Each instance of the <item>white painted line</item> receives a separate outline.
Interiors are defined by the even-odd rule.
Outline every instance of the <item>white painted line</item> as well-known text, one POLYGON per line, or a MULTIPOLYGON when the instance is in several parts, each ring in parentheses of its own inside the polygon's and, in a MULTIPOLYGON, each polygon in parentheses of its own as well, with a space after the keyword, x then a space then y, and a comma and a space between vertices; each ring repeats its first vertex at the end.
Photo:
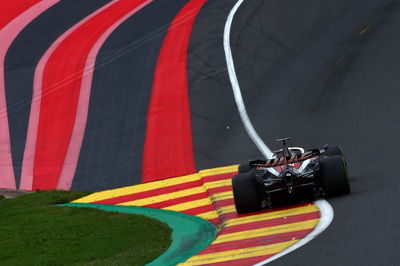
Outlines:
POLYGON ((259 266, 264 265, 285 255, 299 248, 309 242, 315 238, 327 228, 333 220, 334 214, 333 210, 331 206, 327 201, 323 200, 319 200, 314 202, 320 210, 320 221, 314 230, 299 241, 294 244, 283 251, 269 258, 254 265, 255 266, 259 266))
MULTIPOLYGON (((253 126, 248 116, 243 100, 238 80, 236 75, 230 43, 230 32, 233 19, 236 12, 244 0, 239 0, 232 9, 229 14, 225 25, 224 32, 223 42, 229 77, 231 82, 232 88, 239 113, 246 130, 249 136, 263 155, 267 158, 272 158, 273 154, 271 151, 258 135, 253 126)), ((320 210, 320 221, 314 230, 302 239, 283 251, 255 265, 263 265, 268 263, 291 252, 307 243, 313 239, 326 229, 329 226, 333 219, 334 213, 330 204, 324 200, 319 200, 315 202, 320 210)))
POLYGON ((239 0, 233 8, 229 14, 225 25, 224 32, 224 40, 223 42, 228 71, 229 76, 238 110, 242 121, 248 134, 257 147, 265 158, 272 158, 273 154, 272 152, 265 144, 258 135, 253 126, 248 116, 243 100, 239 84, 237 78, 231 50, 230 41, 230 31, 234 15, 239 7, 245 0, 239 0))

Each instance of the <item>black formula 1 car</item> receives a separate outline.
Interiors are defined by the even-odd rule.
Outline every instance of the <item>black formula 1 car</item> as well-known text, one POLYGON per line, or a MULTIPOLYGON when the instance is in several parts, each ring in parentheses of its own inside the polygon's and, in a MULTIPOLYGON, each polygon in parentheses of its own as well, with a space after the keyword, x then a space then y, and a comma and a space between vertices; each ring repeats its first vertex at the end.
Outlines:
POLYGON ((248 163, 239 165, 238 172, 232 179, 232 184, 234 200, 237 212, 242 213, 250 212, 259 210, 263 208, 273 208, 295 203, 308 202, 323 197, 331 197, 338 196, 350 193, 350 187, 347 169, 347 165, 340 146, 329 146, 325 145, 323 148, 310 150, 305 152, 304 149, 297 147, 288 147, 287 142, 291 138, 284 138, 277 140, 283 143, 283 148, 275 151, 273 158, 266 160, 253 160, 248 163))

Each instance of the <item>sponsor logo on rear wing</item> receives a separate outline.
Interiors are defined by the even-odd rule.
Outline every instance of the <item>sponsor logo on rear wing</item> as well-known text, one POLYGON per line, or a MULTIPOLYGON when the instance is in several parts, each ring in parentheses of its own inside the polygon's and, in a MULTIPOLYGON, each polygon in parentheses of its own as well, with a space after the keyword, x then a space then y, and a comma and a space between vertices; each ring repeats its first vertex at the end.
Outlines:
POLYGON ((316 149, 300 154, 295 154, 290 156, 286 156, 264 160, 255 160, 250 162, 250 165, 256 167, 260 167, 264 168, 271 167, 275 167, 294 163, 304 161, 311 158, 316 156, 320 156, 321 154, 320 150, 316 149))

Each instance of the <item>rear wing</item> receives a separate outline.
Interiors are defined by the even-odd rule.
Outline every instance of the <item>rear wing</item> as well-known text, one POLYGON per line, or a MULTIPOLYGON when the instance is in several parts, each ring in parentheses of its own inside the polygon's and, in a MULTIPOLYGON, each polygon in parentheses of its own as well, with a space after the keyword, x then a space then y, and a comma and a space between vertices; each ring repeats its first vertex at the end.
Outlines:
POLYGON ((321 155, 321 151, 318 149, 314 149, 301 154, 297 154, 289 156, 285 156, 281 157, 273 158, 266 160, 254 160, 249 163, 251 167, 260 167, 264 168, 271 167, 275 167, 294 163, 304 161, 313 157, 321 155))

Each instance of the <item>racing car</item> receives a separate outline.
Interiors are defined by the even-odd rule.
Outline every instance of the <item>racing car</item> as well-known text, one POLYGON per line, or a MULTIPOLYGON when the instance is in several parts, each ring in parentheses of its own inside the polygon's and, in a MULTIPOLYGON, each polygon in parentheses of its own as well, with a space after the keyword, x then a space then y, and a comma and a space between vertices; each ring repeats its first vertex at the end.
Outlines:
POLYGON ((309 202, 322 197, 333 197, 347 194, 351 191, 346 163, 341 146, 330 146, 326 145, 319 149, 314 149, 306 151, 302 148, 288 146, 289 137, 276 140, 283 143, 283 148, 273 152, 272 158, 265 160, 252 160, 246 163, 239 165, 237 175, 233 176, 232 181, 232 186, 235 206, 238 213, 246 213, 260 210, 263 208, 273 208, 296 203, 309 202))

